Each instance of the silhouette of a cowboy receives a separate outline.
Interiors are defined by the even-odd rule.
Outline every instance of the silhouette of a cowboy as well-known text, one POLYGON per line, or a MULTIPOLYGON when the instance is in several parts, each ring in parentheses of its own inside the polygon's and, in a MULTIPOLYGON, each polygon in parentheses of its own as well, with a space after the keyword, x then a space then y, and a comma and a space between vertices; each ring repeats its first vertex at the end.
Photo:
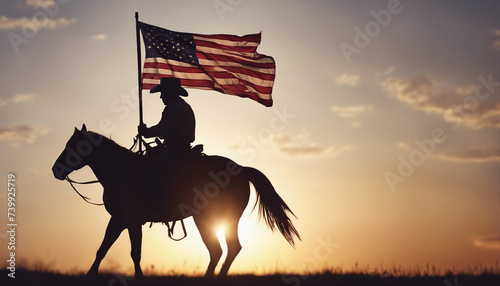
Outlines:
POLYGON ((162 117, 158 124, 149 128, 144 124, 138 126, 138 132, 147 138, 156 137, 163 139, 164 148, 159 158, 162 163, 163 167, 172 166, 182 155, 187 153, 190 149, 190 144, 195 140, 195 118, 194 113, 190 105, 179 96, 188 96, 187 91, 182 87, 179 78, 162 78, 159 84, 151 89, 149 93, 154 93, 161 92, 160 97, 166 106, 162 113, 162 117))

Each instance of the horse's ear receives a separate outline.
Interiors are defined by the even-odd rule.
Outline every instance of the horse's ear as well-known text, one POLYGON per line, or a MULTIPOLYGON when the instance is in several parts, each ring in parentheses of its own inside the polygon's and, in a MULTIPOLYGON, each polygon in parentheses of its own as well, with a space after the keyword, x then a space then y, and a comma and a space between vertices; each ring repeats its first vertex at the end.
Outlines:
POLYGON ((74 130, 75 133, 80 131, 75 127, 74 130))
POLYGON ((84 125, 83 123, 81 131, 84 132, 86 132, 87 131, 85 123, 84 125))

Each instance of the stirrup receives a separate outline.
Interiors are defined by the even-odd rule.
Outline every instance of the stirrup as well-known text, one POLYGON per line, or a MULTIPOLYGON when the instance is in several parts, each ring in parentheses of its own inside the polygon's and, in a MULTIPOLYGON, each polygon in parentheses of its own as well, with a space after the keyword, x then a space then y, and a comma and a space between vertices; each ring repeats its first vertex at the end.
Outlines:
POLYGON ((163 223, 167 226, 168 232, 168 234, 169 238, 175 241, 179 241, 187 237, 187 233, 183 219, 180 219, 181 223, 184 234, 183 237, 179 238, 180 239, 173 238, 173 234, 175 225, 177 221, 173 221, 172 224, 171 226, 168 221, 167 221, 163 223))

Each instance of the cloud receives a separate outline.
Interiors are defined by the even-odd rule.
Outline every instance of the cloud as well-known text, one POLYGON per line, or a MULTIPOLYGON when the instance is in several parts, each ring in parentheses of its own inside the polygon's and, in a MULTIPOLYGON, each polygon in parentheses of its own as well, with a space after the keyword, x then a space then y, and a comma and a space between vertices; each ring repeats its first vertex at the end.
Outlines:
POLYGON ((491 30, 491 34, 493 39, 492 40, 492 48, 497 51, 500 51, 500 29, 496 28, 491 30))
POLYGON ((335 145, 327 147, 320 147, 313 144, 291 144, 284 146, 279 146, 278 150, 284 154, 291 157, 318 157, 322 156, 333 157, 337 156, 346 151, 347 151, 353 148, 349 145, 335 145))
POLYGON ((358 106, 333 106, 331 107, 331 111, 338 115, 339 117, 346 118, 356 118, 373 109, 373 106, 369 105, 360 105, 358 106))
MULTIPOLYGON (((469 85, 452 88, 446 87, 439 84, 428 76, 421 74, 406 78, 390 77, 380 82, 380 85, 392 96, 416 109, 431 113, 438 113, 442 115, 445 120, 452 122, 458 122, 472 128, 479 129, 486 127, 500 128, 500 103, 498 100, 498 94, 491 94, 486 93, 499 83, 493 81, 490 75, 487 79, 483 77, 484 81, 490 81, 490 86, 474 85, 469 85), (476 92, 476 88, 480 90, 482 94, 480 100, 476 92)), ((492 91, 498 93, 498 87, 492 91)))
POLYGON ((401 141, 397 143, 397 147, 406 151, 408 151, 412 150, 412 147, 408 144, 405 142, 401 141))
POLYGON ((310 134, 305 133, 301 133, 296 135, 293 135, 289 133, 279 133, 274 136, 274 143, 278 145, 284 145, 291 144, 298 141, 302 141, 308 138, 310 134))
POLYGON ((296 135, 295 136, 291 134, 287 133, 280 133, 275 136, 274 142, 278 151, 283 154, 290 157, 318 157, 323 156, 334 157, 352 148, 350 145, 335 145, 324 147, 311 142, 307 139, 309 135, 304 133, 296 135))
POLYGON ((98 41, 105 40, 107 38, 107 34, 97 34, 90 37, 91 42, 92 41, 98 41))
POLYGON ((32 93, 26 93, 24 94, 16 94, 10 97, 6 98, 0 96, 0 107, 5 106, 12 103, 15 104, 23 102, 29 102, 33 100, 34 96, 34 94, 32 93))
POLYGON ((333 106, 329 109, 338 116, 342 118, 351 119, 350 124, 351 126, 356 128, 361 126, 362 125, 360 121, 358 119, 363 116, 369 112, 373 109, 373 106, 369 105, 360 105, 356 106, 333 106))
POLYGON ((22 18, 9 18, 3 15, 0 18, 0 30, 7 30, 26 29, 32 31, 36 31, 44 29, 47 30, 52 30, 70 25, 77 20, 73 18, 69 19, 64 17, 51 19, 49 18, 35 18, 37 17, 29 18, 24 17, 22 18))
POLYGON ((288 157, 301 158, 332 157, 334 157, 353 148, 349 145, 342 145, 320 146, 309 140, 309 135, 306 133, 295 134, 285 133, 277 133, 273 135, 272 139, 265 142, 256 143, 255 139, 250 141, 240 140, 230 145, 229 148, 240 151, 247 151, 251 150, 258 151, 269 147, 288 157))
POLYGON ((360 80, 360 76, 355 74, 351 74, 347 72, 344 72, 344 73, 336 77, 335 78, 335 83, 340 86, 348 86, 353 87, 358 85, 360 80))
POLYGON ((9 141, 15 143, 25 142, 29 143, 33 143, 37 139, 45 135, 49 132, 49 128, 43 126, 19 125, 15 126, 7 127, 0 127, 0 141, 9 141))
POLYGON ((493 235, 489 235, 478 237, 476 237, 473 241, 473 245, 480 248, 491 249, 500 250, 500 234, 491 234, 493 235))
POLYGON ((381 72, 375 72, 375 78, 380 79, 380 78, 384 78, 392 74, 395 70, 395 66, 390 66, 381 72))
POLYGON ((471 148, 462 151, 454 152, 442 153, 435 155, 438 159, 446 161, 463 162, 471 162, 480 163, 487 162, 500 161, 500 148, 471 148))
POLYGON ((34 8, 45 8, 52 7, 56 4, 54 0, 26 0, 26 6, 34 8))

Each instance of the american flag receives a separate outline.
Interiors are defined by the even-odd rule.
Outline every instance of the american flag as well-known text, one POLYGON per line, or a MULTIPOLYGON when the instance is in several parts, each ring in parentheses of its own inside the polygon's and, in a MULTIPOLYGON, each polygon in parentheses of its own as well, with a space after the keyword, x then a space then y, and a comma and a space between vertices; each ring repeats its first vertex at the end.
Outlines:
POLYGON ((207 35, 176 32, 140 22, 139 23, 146 49, 146 57, 142 74, 143 88, 150 89, 154 86, 159 84, 162 77, 175 77, 180 79, 182 87, 215 90, 227 94, 250 98, 259 102, 266 106, 272 106, 273 102, 271 96, 275 75, 275 63, 273 58, 269 56, 258 54, 256 50, 261 40, 261 33, 241 36, 217 34, 213 35, 207 35))

